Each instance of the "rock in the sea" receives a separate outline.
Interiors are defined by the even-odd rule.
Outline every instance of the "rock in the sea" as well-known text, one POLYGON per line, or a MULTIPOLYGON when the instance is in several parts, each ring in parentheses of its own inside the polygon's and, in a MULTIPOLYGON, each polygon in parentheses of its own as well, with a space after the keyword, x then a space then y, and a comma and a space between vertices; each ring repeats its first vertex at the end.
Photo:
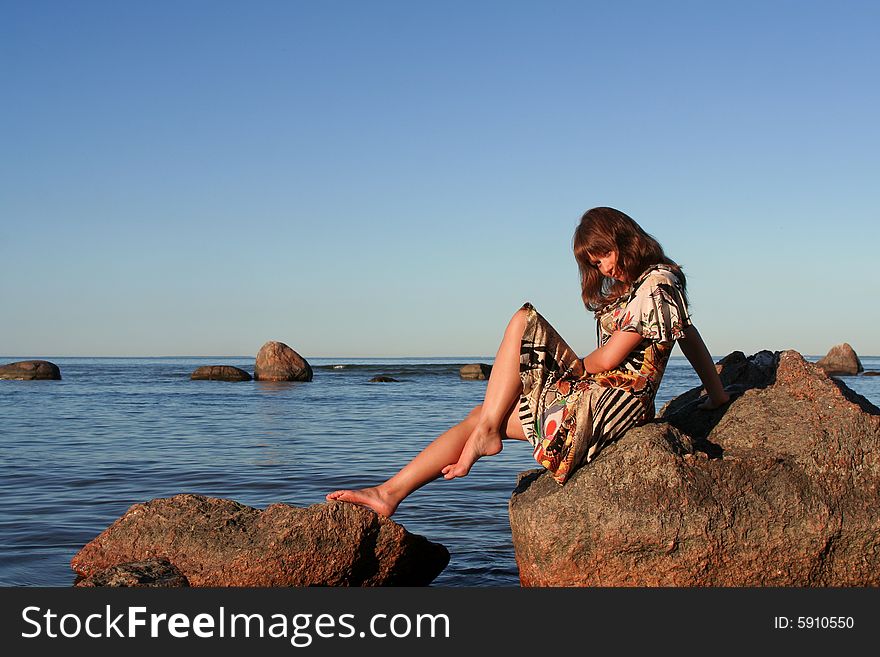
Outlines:
POLYGON ((481 363, 476 363, 472 364, 466 364, 460 368, 460 378, 468 380, 485 380, 489 378, 492 369, 490 365, 481 363))
POLYGON ((398 380, 391 377, 380 375, 376 376, 369 380, 369 382, 378 382, 382 383, 387 382, 399 382, 398 380))
POLYGON ((75 586, 80 587, 145 587, 154 588, 189 587, 188 581, 168 559, 160 558, 131 563, 124 563, 99 571, 88 577, 76 579, 75 586))
POLYGON ((261 381, 311 381, 313 377, 313 372, 310 364, 294 350, 286 344, 275 341, 269 341, 262 346, 256 357, 254 372, 254 379, 261 381))
POLYGON ((29 360, 11 363, 0 366, 0 380, 61 380, 60 368, 55 364, 51 362, 43 360, 29 360))
POLYGON ((166 557, 194 587, 341 586, 428 585, 448 564, 449 554, 445 547, 410 533, 390 519, 359 506, 338 502, 302 508, 276 503, 261 511, 231 500, 184 494, 135 505, 71 559, 74 572, 85 578, 114 565, 166 557))
POLYGON ((213 366, 203 366, 196 369, 191 375, 191 380, 213 380, 239 382, 242 381, 252 381, 251 375, 244 370, 233 366, 219 365, 213 366))
POLYGON ((718 411, 698 411, 699 389, 690 390, 665 406, 659 420, 631 430, 590 464, 579 469, 564 486, 559 486, 545 471, 523 474, 509 504, 513 542, 523 586, 880 586, 880 409, 795 352, 762 352, 748 359, 738 351, 720 363, 722 382, 743 394, 718 411))
POLYGON ((842 343, 832 347, 825 356, 816 363, 820 367, 830 375, 855 375, 863 371, 863 367, 856 353, 849 343, 842 343))
POLYGON ((880 371, 864 371, 866 372, 862 372, 863 376, 880 376, 880 371))

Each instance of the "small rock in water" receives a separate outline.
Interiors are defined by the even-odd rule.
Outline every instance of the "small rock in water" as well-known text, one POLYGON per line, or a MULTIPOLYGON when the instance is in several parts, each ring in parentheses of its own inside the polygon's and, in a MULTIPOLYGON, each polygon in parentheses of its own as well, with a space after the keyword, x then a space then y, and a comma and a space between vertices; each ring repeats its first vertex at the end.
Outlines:
POLYGON ((203 366, 196 369, 191 375, 191 380, 208 380, 231 381, 237 382, 244 381, 251 381, 252 377, 249 373, 239 368, 232 366, 217 365, 213 366, 203 366))
POLYGON ((0 380, 61 380, 60 370, 57 365, 51 362, 43 360, 30 360, 15 362, 0 366, 0 380))
POLYGON ((490 365, 481 363, 463 365, 460 369, 460 378, 468 380, 485 380, 489 378, 492 369, 490 365))
POLYGON ((864 369, 854 349, 847 342, 833 346, 826 355, 816 363, 818 365, 830 375, 856 375, 864 369))
POLYGON ((253 380, 264 381, 311 381, 313 377, 312 369, 308 362, 294 350, 283 342, 269 341, 262 346, 256 357, 253 380))
POLYGON ((369 382, 381 382, 379 383, 388 382, 399 382, 398 380, 391 377, 385 376, 379 375, 381 376, 376 376, 369 380, 369 382))

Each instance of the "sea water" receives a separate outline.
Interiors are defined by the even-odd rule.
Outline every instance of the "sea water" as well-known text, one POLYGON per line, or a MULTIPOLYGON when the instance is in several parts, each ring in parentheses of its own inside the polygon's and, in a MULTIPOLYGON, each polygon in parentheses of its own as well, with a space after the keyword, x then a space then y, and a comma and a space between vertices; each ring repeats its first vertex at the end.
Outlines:
MULTIPOLYGON (((253 358, 48 358, 62 369, 62 381, 0 381, 0 586, 68 586, 74 581, 69 559, 133 504, 186 492, 231 499, 259 508, 279 502, 303 506, 323 502, 327 491, 377 484, 401 468, 432 439, 457 422, 484 397, 486 382, 460 380, 459 368, 468 362, 493 362, 487 357, 403 359, 309 358, 315 373, 311 383, 191 381, 190 374, 201 365, 228 364, 253 372, 253 358), (397 383, 369 383, 377 374, 393 377, 397 383)), ((507 440, 501 455, 480 460, 465 479, 434 481, 411 495, 393 517, 410 531, 447 546, 451 554, 450 564, 433 584, 441 586, 518 586, 507 506, 519 472, 536 467, 528 443, 507 440)), ((672 357, 657 398, 657 407, 700 382, 685 358, 672 357)), ((844 377, 849 386, 880 406, 880 377, 844 377)), ((866 370, 880 370, 880 358, 861 358, 866 370)), ((0 357, 2 364, 24 358, 0 357)))

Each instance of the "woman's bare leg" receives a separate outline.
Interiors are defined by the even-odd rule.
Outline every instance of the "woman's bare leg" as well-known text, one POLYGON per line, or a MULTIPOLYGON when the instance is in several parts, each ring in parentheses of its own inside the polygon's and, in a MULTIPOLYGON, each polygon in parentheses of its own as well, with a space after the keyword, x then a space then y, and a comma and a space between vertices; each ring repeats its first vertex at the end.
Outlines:
MULTIPOLYGON (((422 486, 441 476, 441 469, 451 461, 459 459, 463 449, 474 430, 481 416, 482 410, 481 406, 476 406, 464 420, 439 436, 393 477, 378 486, 355 490, 338 490, 327 495, 326 500, 338 500, 366 506, 382 515, 391 516, 404 498, 422 486)), ((526 438, 514 406, 509 409, 506 419, 505 438, 525 440, 526 438)))
POLYGON ((479 458, 499 453, 502 449, 502 434, 501 430, 512 407, 520 397, 522 386, 520 375, 520 360, 521 342, 527 319, 527 310, 521 309, 514 314, 507 327, 494 361, 479 419, 456 461, 451 461, 441 470, 446 479, 466 476, 472 466, 479 458))

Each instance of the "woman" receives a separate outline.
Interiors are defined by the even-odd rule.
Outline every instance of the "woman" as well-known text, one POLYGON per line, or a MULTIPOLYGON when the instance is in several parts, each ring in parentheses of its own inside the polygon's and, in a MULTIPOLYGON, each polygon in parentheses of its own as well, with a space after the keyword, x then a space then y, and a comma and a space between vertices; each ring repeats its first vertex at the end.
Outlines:
POLYGON ((533 445, 535 459, 551 472, 556 481, 563 485, 578 466, 595 458, 602 448, 636 425, 654 418, 654 398, 674 343, 678 343, 705 386, 707 398, 699 407, 714 410, 729 401, 708 350, 688 314, 684 275, 677 264, 665 256, 661 245, 624 212, 601 206, 585 212, 574 235, 574 253, 580 272, 583 303, 596 315, 599 347, 581 360, 531 304, 525 303, 510 320, 496 355, 483 403, 474 408, 464 420, 438 437, 399 472, 380 485, 358 490, 338 490, 327 495, 327 499, 361 504, 389 517, 406 496, 440 475, 448 479, 466 476, 477 459, 501 452, 503 438, 527 440, 533 445))

